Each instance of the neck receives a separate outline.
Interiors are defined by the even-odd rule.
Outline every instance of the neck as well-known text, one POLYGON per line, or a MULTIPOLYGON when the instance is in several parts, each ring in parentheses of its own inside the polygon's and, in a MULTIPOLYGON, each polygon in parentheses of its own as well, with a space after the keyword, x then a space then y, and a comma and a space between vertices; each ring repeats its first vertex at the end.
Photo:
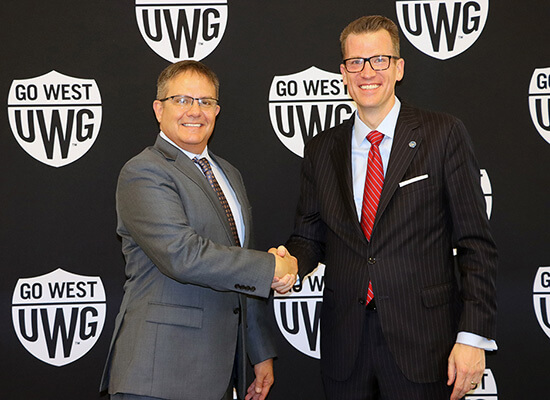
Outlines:
POLYGON ((390 112, 395 104, 395 98, 382 109, 373 108, 365 107, 358 107, 357 112, 360 119, 366 124, 369 129, 374 130, 378 128, 378 127, 390 112))

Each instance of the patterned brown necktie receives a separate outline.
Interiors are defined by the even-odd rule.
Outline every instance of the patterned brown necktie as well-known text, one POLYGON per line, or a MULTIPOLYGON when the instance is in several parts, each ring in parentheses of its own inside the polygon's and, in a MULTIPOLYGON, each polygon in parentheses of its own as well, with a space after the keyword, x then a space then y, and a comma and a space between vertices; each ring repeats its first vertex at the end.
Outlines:
MULTIPOLYGON (((372 131, 367 135, 367 139, 371 144, 368 156, 367 173, 365 183, 362 208, 361 223, 361 227, 368 241, 370 241, 375 218, 377 213, 378 205, 384 181, 382 158, 380 153, 379 146, 384 136, 383 134, 377 131, 372 131)), ((369 280, 366 303, 367 304, 372 300, 374 296, 371 282, 369 280)))
POLYGON ((214 190, 217 195, 220 202, 224 210, 232 232, 236 245, 240 247, 240 241, 238 235, 237 229, 232 212, 225 196, 219 184, 214 175, 209 161, 205 158, 198 159, 196 156, 193 161, 199 165, 211 186, 214 190))

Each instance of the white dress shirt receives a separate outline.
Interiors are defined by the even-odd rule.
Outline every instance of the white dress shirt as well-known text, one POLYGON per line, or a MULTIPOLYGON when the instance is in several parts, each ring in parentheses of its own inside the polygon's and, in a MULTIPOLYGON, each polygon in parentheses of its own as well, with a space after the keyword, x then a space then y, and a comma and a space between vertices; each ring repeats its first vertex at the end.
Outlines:
MULTIPOLYGON (((212 170, 226 198, 232 213, 237 229, 238 235, 241 245, 245 242, 245 229, 242 215, 241 206, 237 199, 236 195, 222 169, 218 165, 210 156, 208 153, 208 149, 207 145, 201 154, 194 154, 183 149, 177 145, 162 132, 160 132, 160 136, 169 143, 176 147, 192 160, 196 157, 199 159, 203 158, 207 158, 212 168, 212 170)), ((194 163, 199 170, 204 174, 200 166, 196 163, 194 163)))

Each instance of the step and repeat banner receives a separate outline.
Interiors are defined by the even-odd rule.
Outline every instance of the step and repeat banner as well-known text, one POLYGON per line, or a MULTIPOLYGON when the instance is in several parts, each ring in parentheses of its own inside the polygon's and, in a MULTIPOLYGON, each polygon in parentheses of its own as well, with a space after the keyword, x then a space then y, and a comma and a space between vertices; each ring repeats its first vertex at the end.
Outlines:
MULTIPOLYGON (((221 112, 209 147, 241 169, 253 207, 257 248, 264 249, 285 242, 292 230, 304 144, 316 134, 349 118, 356 109, 339 74, 339 33, 351 20, 366 14, 383 14, 396 21, 401 31, 401 54, 405 61, 405 77, 396 90, 401 100, 425 108, 448 112, 462 119, 470 131, 481 168, 481 183, 501 260, 498 281, 499 322, 498 351, 488 355, 486 372, 479 388, 467 396, 470 400, 547 399, 550 395, 550 52, 546 42, 550 35, 550 3, 545 1, 471 0, 332 1, 182 0, 65 1, 5 0, 0 4, 1 60, 0 91, 4 100, 0 117, 0 237, 3 275, 0 283, 0 355, 5 366, 0 370, 0 399, 99 399, 99 383, 123 289, 124 263, 117 234, 114 195, 119 169, 130 158, 154 142, 158 127, 152 110, 157 74, 171 62, 186 59, 202 60, 219 74, 221 112)), ((286 295, 276 295, 270 302, 272 327, 278 343, 279 357, 275 364, 276 382, 268 399, 324 400, 319 370, 319 322, 322 303, 324 265, 286 295)))

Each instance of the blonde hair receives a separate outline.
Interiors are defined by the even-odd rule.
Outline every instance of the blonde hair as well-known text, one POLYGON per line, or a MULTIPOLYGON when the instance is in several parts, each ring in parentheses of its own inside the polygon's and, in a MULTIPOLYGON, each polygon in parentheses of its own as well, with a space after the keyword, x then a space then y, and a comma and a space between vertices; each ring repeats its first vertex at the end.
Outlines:
POLYGON ((372 33, 381 30, 386 30, 390 35, 395 52, 394 56, 400 57, 400 50, 399 31, 397 26, 393 21, 386 17, 378 15, 373 15, 371 16, 363 16, 353 21, 345 27, 340 36, 342 58, 345 58, 345 46, 347 38, 351 34, 372 33))

